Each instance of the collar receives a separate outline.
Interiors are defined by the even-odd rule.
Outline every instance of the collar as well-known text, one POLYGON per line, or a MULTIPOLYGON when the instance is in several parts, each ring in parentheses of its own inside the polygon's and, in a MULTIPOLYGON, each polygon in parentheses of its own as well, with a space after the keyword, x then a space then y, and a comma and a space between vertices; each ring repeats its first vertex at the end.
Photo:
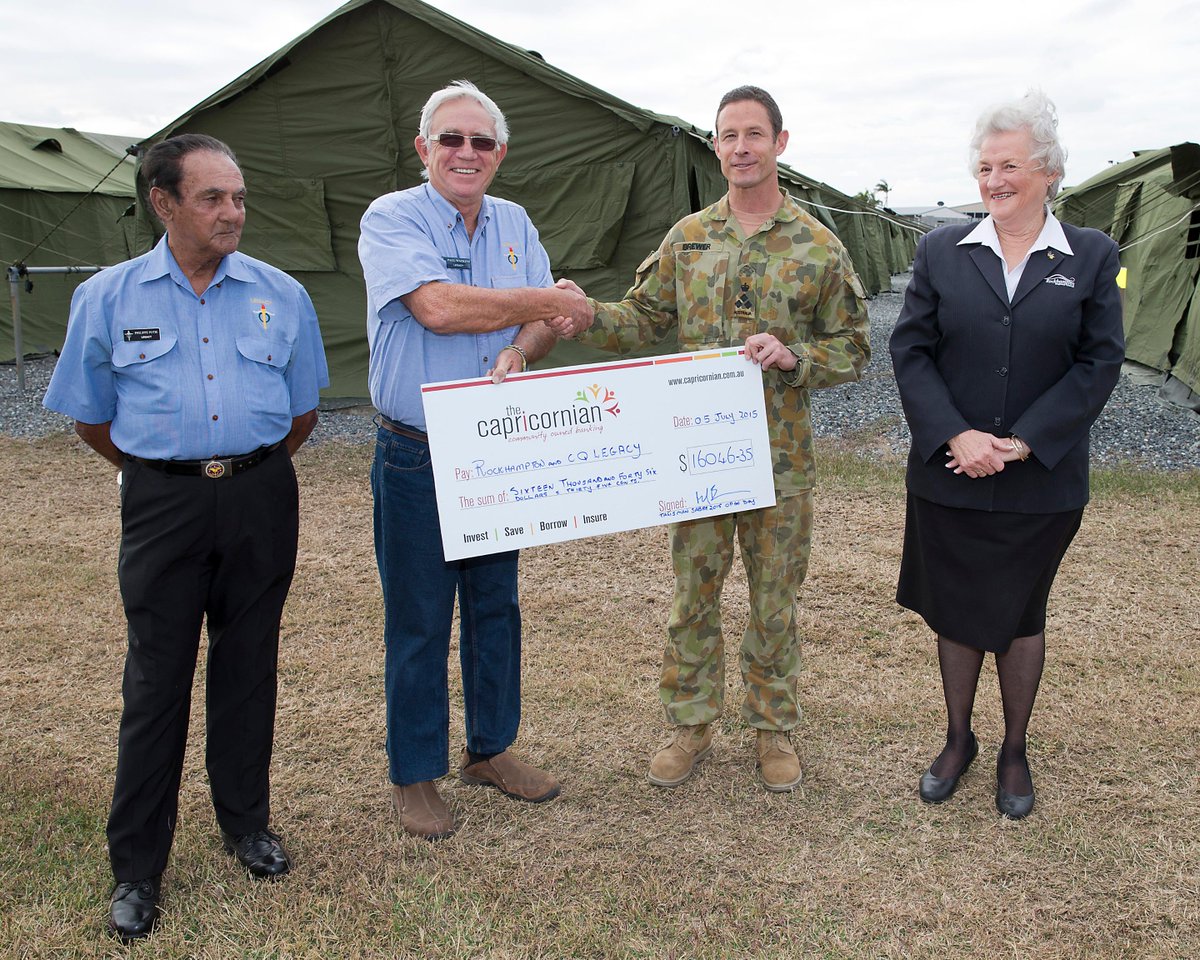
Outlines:
MULTIPOLYGON (((425 198, 449 229, 453 228, 455 224, 463 222, 462 214, 452 203, 443 196, 428 182, 424 182, 422 186, 425 192, 425 198)), ((477 228, 484 227, 491 218, 494 204, 493 198, 486 194, 482 198, 481 208, 477 220, 477 228)))
MULTIPOLYGON (((1029 251, 1031 253, 1052 247, 1062 253, 1068 255, 1074 255, 1060 222, 1056 219, 1047 205, 1045 209, 1046 217, 1043 227, 1029 251)), ((988 215, 964 237, 956 245, 979 244, 986 246, 1003 259, 999 238, 992 217, 988 215)))
MULTIPOLYGON (((149 253, 143 267, 140 282, 146 282, 170 275, 177 283, 190 288, 190 283, 171 252, 168 241, 168 235, 164 234, 149 253)), ((211 286, 221 283, 226 277, 243 282, 250 282, 254 279, 246 265, 244 256, 236 251, 223 258, 219 264, 209 285, 211 286)))
MULTIPOLYGON (((781 187, 779 191, 782 196, 782 201, 780 206, 771 218, 771 222, 789 222, 796 219, 800 215, 801 210, 796 200, 781 187)), ((709 208, 709 215, 713 220, 727 221, 733 216, 729 202, 729 196, 728 192, 709 208)))

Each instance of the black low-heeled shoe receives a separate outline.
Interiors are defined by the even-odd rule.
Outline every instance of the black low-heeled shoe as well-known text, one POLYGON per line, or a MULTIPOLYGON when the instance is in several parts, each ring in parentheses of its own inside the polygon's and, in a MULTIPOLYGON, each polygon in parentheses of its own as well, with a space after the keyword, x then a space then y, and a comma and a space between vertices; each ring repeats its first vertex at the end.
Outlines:
MULTIPOLYGON (((1004 817, 1015 820, 1019 820, 1029 816, 1034 806, 1036 792, 1032 790, 1028 795, 1019 796, 1010 793, 1001 786, 999 779, 999 755, 997 761, 997 785, 995 802, 998 812, 1004 817)), ((1029 773, 1027 760, 1025 764, 1027 773, 1029 773)), ((1032 789, 1032 777, 1030 773, 1030 780, 1032 789)))
POLYGON ((932 773, 932 767, 921 776, 919 784, 919 796, 925 803, 941 803, 950 797, 955 790, 961 777, 971 765, 978 752, 978 742, 973 732, 970 733, 971 740, 968 754, 964 762, 956 772, 947 777, 938 777, 932 773))
POLYGON ((110 898, 109 933, 124 943, 148 936, 156 926, 159 916, 159 907, 161 874, 138 881, 116 883, 110 898))
POLYGON ((258 879, 274 880, 288 873, 291 866, 290 858, 278 835, 268 830, 262 830, 239 836, 233 836, 221 830, 221 839, 227 851, 232 854, 250 875, 258 879))

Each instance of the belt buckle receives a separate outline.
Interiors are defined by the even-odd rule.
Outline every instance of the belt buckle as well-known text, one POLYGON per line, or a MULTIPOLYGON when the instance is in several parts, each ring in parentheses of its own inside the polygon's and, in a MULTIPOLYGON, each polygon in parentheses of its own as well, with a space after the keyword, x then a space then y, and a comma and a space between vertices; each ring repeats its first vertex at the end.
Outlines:
POLYGON ((220 479, 232 473, 232 459, 218 459, 214 458, 204 465, 204 475, 211 479, 220 479))

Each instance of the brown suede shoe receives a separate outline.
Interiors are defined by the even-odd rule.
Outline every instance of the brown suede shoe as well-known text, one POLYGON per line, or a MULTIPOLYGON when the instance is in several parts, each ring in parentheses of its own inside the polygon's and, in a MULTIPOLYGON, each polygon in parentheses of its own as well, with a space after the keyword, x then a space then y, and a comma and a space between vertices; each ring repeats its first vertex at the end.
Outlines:
POLYGON ((403 829, 412 836, 432 841, 451 836, 455 830, 454 819, 431 780, 407 785, 391 785, 392 803, 403 829))
POLYGON ((487 760, 470 765, 468 753, 464 748, 460 762, 460 778, 465 784, 494 786, 509 797, 533 803, 548 801, 558 796, 561 788, 559 782, 551 775, 517 759, 508 750, 487 760))
POLYGON ((757 745, 758 765, 763 785, 766 790, 774 792, 790 792, 801 782, 802 774, 799 760, 790 742, 790 735, 785 731, 777 731, 757 729, 757 745))
POLYGON ((712 732, 709 724, 676 727, 669 743, 659 750, 652 759, 648 774, 649 783, 662 787, 674 787, 680 785, 692 775, 696 765, 710 754, 712 749, 712 732))

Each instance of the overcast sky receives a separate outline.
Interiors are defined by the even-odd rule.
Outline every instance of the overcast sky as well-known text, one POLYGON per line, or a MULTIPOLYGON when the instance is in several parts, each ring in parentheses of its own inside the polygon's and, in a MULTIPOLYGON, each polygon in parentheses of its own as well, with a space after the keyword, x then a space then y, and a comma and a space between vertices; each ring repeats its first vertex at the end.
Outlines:
MULTIPOLYGON (((966 170, 966 143, 979 110, 1040 84, 1059 106, 1061 136, 1069 152, 1066 183, 1078 182, 1136 151, 1200 139, 1200 4, 1192 0, 1057 0, 1051 3, 968 3, 945 0, 876 0, 655 3, 644 0, 437 0, 437 7, 505 41, 539 51, 549 63, 633 103, 711 129, 715 104, 727 89, 746 82, 764 86, 778 99, 792 140, 783 159, 802 172, 851 194, 887 180, 891 206, 975 202, 979 196, 966 170)), ((140 137, 153 133, 341 5, 328 0, 1 0, 0 65, 5 93, 0 119, 140 137)))

